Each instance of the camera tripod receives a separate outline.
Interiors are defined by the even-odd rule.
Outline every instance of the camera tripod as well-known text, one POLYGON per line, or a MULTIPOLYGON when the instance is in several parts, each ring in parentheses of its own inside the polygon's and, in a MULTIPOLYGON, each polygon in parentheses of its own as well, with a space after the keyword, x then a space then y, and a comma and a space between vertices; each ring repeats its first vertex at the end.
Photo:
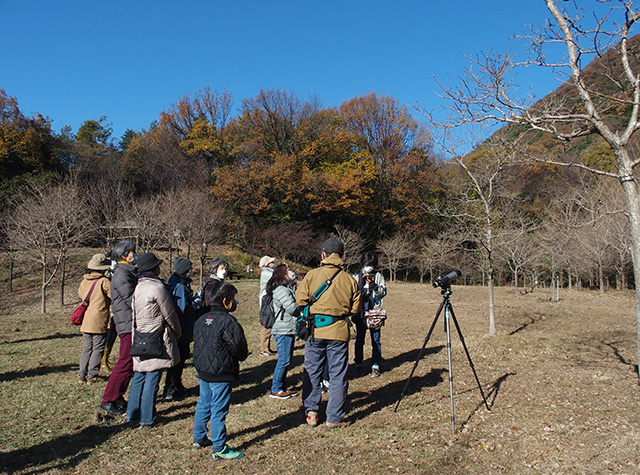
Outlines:
POLYGON ((455 316, 450 300, 450 296, 452 292, 450 285, 442 287, 443 300, 439 307, 420 351, 394 410, 396 412, 402 399, 404 396, 419 362, 422 357, 440 315, 444 308, 446 338, 447 342, 448 360, 449 387, 452 431, 452 435, 455 435, 455 418, 453 392, 453 378, 452 367, 451 344, 450 320, 453 320, 461 342, 474 375, 477 384, 484 401, 486 407, 490 412, 490 408, 479 380, 459 325, 455 316))

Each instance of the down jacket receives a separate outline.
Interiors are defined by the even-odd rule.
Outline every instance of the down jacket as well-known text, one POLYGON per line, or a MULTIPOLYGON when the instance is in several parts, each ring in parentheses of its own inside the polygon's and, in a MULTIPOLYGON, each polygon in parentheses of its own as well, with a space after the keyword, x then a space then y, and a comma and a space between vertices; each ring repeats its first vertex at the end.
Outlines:
POLYGON ((126 334, 131 332, 131 298, 137 283, 137 269, 133 266, 125 262, 118 262, 111 281, 111 296, 112 300, 111 307, 116 330, 119 335, 126 334))
POLYGON ((243 328, 233 316, 228 313, 224 307, 215 304, 211 306, 209 312, 198 319, 195 324, 194 335, 193 362, 201 380, 208 382, 230 382, 239 378, 239 361, 244 361, 248 355, 248 347, 243 328))
MULTIPOLYGON (((139 372, 149 372, 169 368, 175 365, 180 360, 177 340, 181 335, 180 323, 168 290, 163 282, 158 278, 142 277, 135 289, 132 301, 134 311, 131 330, 132 334, 134 328, 143 333, 151 333, 164 327, 164 351, 161 357, 142 360, 138 357, 133 357, 134 371, 139 372)), ((132 345, 135 341, 135 333, 132 337, 132 345)))
POLYGON ((89 299, 89 304, 87 307, 80 331, 84 333, 95 334, 103 334, 107 332, 110 315, 111 294, 110 289, 110 282, 102 273, 94 271, 84 275, 78 290, 78 296, 84 300, 95 281, 96 284, 89 299))
POLYGON ((271 330, 271 335, 296 335, 296 322, 300 313, 299 308, 296 303, 294 291, 288 286, 280 285, 273 290, 273 306, 276 317, 276 319, 271 330))

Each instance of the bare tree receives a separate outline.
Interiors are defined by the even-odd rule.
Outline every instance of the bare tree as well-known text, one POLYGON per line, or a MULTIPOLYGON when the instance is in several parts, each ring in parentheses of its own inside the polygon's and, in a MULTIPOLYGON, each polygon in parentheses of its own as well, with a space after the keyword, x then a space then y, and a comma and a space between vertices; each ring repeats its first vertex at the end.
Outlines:
POLYGON ((395 283, 398 271, 408 258, 412 256, 414 251, 414 238, 406 232, 401 231, 390 237, 382 239, 378 243, 378 250, 382 255, 383 265, 389 269, 390 273, 390 280, 395 283))
POLYGON ((88 213, 85 198, 81 194, 79 188, 72 179, 56 185, 42 184, 33 184, 28 190, 24 199, 8 218, 12 231, 9 237, 14 249, 23 249, 27 257, 39 263, 42 272, 41 285, 41 312, 46 314, 46 290, 56 275, 60 272, 60 306, 64 305, 65 266, 69 250, 97 231, 92 216, 88 213))
MULTIPOLYGON (((592 1, 592 12, 574 2, 544 0, 552 19, 540 28, 533 28, 524 38, 530 42, 532 55, 527 61, 518 62, 510 55, 489 54, 472 59, 472 66, 457 88, 444 87, 444 94, 452 100, 452 115, 447 125, 454 126, 475 123, 491 125, 499 122, 520 125, 524 129, 547 133, 563 141, 594 134, 600 136, 610 148, 613 155, 613 171, 574 160, 567 162, 533 155, 534 159, 555 163, 561 166, 572 165, 602 176, 610 176, 619 180, 629 222, 635 282, 640 282, 640 186, 635 175, 640 162, 631 151, 632 140, 640 128, 640 71, 631 46, 631 30, 640 18, 640 13, 634 0, 592 1), (557 95, 557 100, 534 103, 533 99, 519 97, 515 81, 517 68, 532 66, 546 67, 569 78, 567 88, 572 88, 578 96, 577 102, 557 95), (595 90, 583 68, 584 59, 602 55, 609 50, 609 61, 604 62, 604 75, 610 82, 610 91, 595 90), (609 108, 613 105, 623 111, 614 121, 609 120, 609 108), (563 46, 566 56, 558 58, 558 45, 563 46), (612 68, 621 64, 621 74, 612 68)), ((640 361, 640 286, 636 286, 636 309, 638 356, 640 361)))
POLYGON ((360 263, 360 259, 365 248, 366 243, 361 233, 352 230, 341 225, 335 225, 334 228, 336 230, 337 236, 342 242, 344 245, 344 253, 343 258, 346 268, 356 266, 360 263))
POLYGON ((164 222, 164 204, 162 195, 156 195, 146 198, 141 198, 133 201, 131 208, 131 224, 135 226, 140 240, 139 244, 143 252, 149 252, 162 244, 167 244, 166 225, 164 222))

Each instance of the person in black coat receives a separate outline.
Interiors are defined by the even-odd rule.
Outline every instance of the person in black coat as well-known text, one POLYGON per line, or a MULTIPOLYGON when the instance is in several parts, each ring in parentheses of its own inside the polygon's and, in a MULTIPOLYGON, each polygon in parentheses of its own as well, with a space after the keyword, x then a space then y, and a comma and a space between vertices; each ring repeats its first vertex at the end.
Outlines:
POLYGON ((229 408, 232 382, 239 378, 239 363, 248 357, 248 347, 243 328, 231 314, 237 307, 237 289, 229 283, 219 281, 206 288, 206 298, 210 306, 209 311, 195 322, 193 360, 200 379, 200 395, 196 408, 193 435, 193 450, 212 445, 213 459, 236 459, 243 456, 242 452, 230 450, 226 444, 226 428, 225 423, 229 408), (207 437, 207 422, 210 423, 211 441, 207 437))

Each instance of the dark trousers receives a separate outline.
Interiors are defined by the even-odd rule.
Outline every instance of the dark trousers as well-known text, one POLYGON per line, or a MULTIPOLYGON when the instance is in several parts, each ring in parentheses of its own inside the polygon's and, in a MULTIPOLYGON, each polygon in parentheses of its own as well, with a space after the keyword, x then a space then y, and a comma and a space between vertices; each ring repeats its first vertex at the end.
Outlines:
POLYGON ((178 346, 180 357, 179 361, 172 367, 167 370, 164 390, 163 392, 164 396, 173 396, 176 391, 184 391, 185 389, 182 383, 182 376, 186 360, 188 359, 190 352, 190 340, 178 340, 178 346))
POLYGON ((130 353, 132 342, 132 337, 129 332, 128 334, 119 335, 120 341, 120 345, 119 358, 111 374, 103 395, 102 404, 112 403, 123 396, 126 392, 130 381, 133 375, 133 360, 130 353))

